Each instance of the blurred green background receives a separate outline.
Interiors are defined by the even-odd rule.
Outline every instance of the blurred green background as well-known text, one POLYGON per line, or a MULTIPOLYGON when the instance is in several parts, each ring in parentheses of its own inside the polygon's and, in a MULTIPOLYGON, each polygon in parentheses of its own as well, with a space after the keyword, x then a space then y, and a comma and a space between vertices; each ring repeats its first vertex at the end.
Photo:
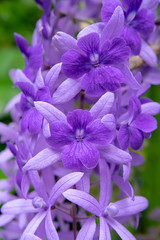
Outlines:
MULTIPOLYGON (((0 0, 0 121, 5 122, 9 122, 9 116, 3 113, 4 108, 7 103, 12 97, 18 93, 18 88, 12 88, 13 85, 9 77, 9 70, 14 68, 18 68, 23 69, 24 65, 24 60, 18 49, 15 44, 13 33, 16 32, 23 36, 31 43, 32 34, 37 20, 42 16, 42 12, 37 6, 33 0, 0 0)), ((148 198, 149 202, 149 208, 144 212, 137 232, 144 235, 136 237, 138 240, 145 239, 154 240, 158 240, 158 234, 150 236, 147 232, 150 227, 158 227, 160 224, 160 216, 159 221, 155 222, 148 219, 148 213, 156 207, 160 207, 160 129, 158 130, 154 132, 151 139, 145 141, 144 153, 145 159, 145 164, 142 166, 134 168, 132 173, 131 182, 133 184, 136 194, 142 195, 148 198)), ((146 95, 155 101, 160 102, 160 86, 153 86, 146 95)), ((157 118, 160 127, 160 114, 157 118)), ((0 145, 0 150, 4 149, 4 145, 0 145)), ((114 234, 113 235, 113 239, 119 239, 114 234)), ((3 173, 0 172, 0 177, 3 178, 3 173)), ((132 228, 131 230, 135 235, 135 232, 132 228)), ((160 238, 160 232, 159 235, 160 238)))

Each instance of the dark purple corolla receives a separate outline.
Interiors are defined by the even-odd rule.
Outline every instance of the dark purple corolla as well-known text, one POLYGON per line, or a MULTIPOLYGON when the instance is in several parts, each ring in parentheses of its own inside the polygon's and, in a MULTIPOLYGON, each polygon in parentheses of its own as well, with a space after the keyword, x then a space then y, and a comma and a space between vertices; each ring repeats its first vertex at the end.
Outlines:
POLYGON ((90 95, 99 96, 103 94, 107 91, 113 92, 117 91, 120 87, 122 82, 124 82, 124 76, 122 72, 116 66, 122 64, 127 60, 129 56, 129 47, 127 47, 125 41, 121 38, 115 38, 111 41, 107 40, 101 45, 101 40, 98 34, 93 32, 85 36, 80 38, 77 43, 79 50, 72 49, 66 52, 62 57, 62 70, 67 77, 75 79, 78 79, 82 77, 82 89, 84 89, 86 93, 90 95))
POLYGON ((148 114, 144 113, 142 113, 141 108, 141 103, 138 98, 134 97, 133 96, 130 100, 129 104, 128 115, 128 119, 123 121, 119 131, 118 134, 118 140, 120 145, 122 149, 126 150, 127 149, 129 145, 135 150, 137 150, 142 146, 144 138, 145 138, 149 137, 151 132, 155 130, 157 127, 157 123, 156 119, 152 116, 148 114))
MULTIPOLYGON (((23 93, 21 96, 20 107, 20 108, 22 112, 21 129, 23 133, 27 128, 31 134, 38 134, 41 129, 42 122, 43 118, 41 114, 35 109, 34 105, 34 101, 39 100, 41 100, 45 102, 51 102, 51 97, 49 87, 45 86, 43 81, 41 85, 37 86, 36 83, 32 83, 25 75, 22 71, 18 70, 17 70, 15 75, 16 79, 16 81, 15 86, 19 87, 23 93)), ((41 70, 39 70, 37 75, 36 77, 36 81, 38 81, 43 80, 41 73, 41 70)))
POLYGON ((122 0, 122 4, 119 0, 106 0, 103 6, 101 14, 102 19, 104 22, 108 22, 110 18, 117 6, 120 6, 123 10, 124 11, 125 23, 122 35, 125 39, 126 40, 128 45, 131 49, 132 50, 132 54, 137 55, 140 53, 141 47, 141 38, 142 38, 147 41, 152 32, 154 27, 155 16, 154 12, 148 9, 147 9, 145 5, 143 7, 143 0, 122 0))
POLYGON ((113 135, 111 131, 106 127, 103 124, 99 118, 94 120, 90 112, 86 110, 77 109, 72 112, 69 112, 67 116, 67 122, 61 121, 55 121, 50 124, 50 128, 51 136, 47 140, 50 145, 54 148, 57 148, 65 146, 64 150, 62 152, 62 160, 65 167, 72 169, 79 169, 84 165, 87 169, 94 168, 97 164, 100 158, 100 154, 96 146, 97 145, 104 145, 109 143, 112 141, 113 135))

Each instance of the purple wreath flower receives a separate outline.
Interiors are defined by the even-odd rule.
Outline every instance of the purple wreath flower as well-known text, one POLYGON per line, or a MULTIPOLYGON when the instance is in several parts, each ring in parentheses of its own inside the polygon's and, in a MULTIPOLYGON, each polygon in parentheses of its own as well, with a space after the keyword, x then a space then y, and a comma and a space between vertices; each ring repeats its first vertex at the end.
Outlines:
MULTIPOLYGON (((156 119, 152 116, 146 113, 142 113, 141 107, 141 103, 138 98, 134 97, 133 96, 130 100, 129 105, 129 115, 128 120, 124 121, 124 124, 121 125, 118 134, 118 140, 120 145, 122 149, 126 150, 127 149, 129 145, 135 150, 138 150, 142 145, 143 141, 145 137, 147 138, 149 137, 151 132, 155 130, 157 127, 157 123, 156 119)), ((153 108, 157 109, 157 107, 153 105, 153 108)))
POLYGON ((86 92, 86 94, 97 96, 99 96, 103 94, 107 91, 113 92, 117 91, 120 87, 122 82, 124 82, 124 76, 120 70, 117 67, 118 64, 122 64, 128 59, 129 55, 129 47, 127 47, 125 41, 121 38, 115 38, 111 41, 107 40, 101 45, 101 39, 97 33, 94 32, 80 38, 77 43, 78 49, 72 49, 66 52, 62 57, 62 70, 67 77, 75 79, 78 79, 82 77, 82 87, 86 92))
POLYGON ((94 120, 90 112, 86 110, 77 109, 72 112, 69 112, 67 116, 67 122, 61 121, 55 121, 50 124, 50 129, 51 135, 48 139, 47 137, 47 141, 53 148, 57 148, 65 146, 64 150, 62 152, 62 159, 63 163, 66 168, 75 169, 80 169, 83 165, 89 169, 94 168, 97 164, 100 158, 100 154, 96 146, 97 145, 104 145, 109 143, 112 141, 113 135, 111 131, 106 127, 103 124, 99 118, 94 120))
POLYGON ((113 0, 108 0, 104 3, 101 14, 102 19, 105 23, 108 22, 113 13, 117 6, 119 6, 123 9, 124 13, 125 23, 122 35, 125 39, 126 40, 128 45, 131 49, 133 54, 137 56, 140 52, 141 48, 141 38, 147 40, 152 32, 154 27, 154 22, 155 16, 154 12, 146 8, 146 7, 142 0, 133 0, 129 1, 123 0, 122 3, 118 0, 112 1, 113 0))

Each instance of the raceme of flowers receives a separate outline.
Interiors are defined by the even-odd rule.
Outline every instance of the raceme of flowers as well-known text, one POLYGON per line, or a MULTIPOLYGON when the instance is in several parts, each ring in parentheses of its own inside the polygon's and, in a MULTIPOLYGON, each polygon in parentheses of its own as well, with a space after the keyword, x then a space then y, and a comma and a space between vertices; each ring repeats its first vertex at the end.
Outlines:
POLYGON ((157 127, 157 122, 154 116, 160 112, 160 104, 144 96, 151 86, 160 84, 160 71, 157 66, 157 57, 150 45, 159 42, 158 28, 155 24, 157 7, 160 0, 78 0, 74 1, 70 0, 37 0, 35 1, 43 10, 43 17, 38 20, 34 31, 31 45, 19 34, 15 32, 15 41, 25 60, 25 67, 23 71, 19 69, 13 69, 9 72, 14 85, 20 89, 20 93, 11 100, 6 107, 5 112, 10 112, 13 121, 8 124, 0 123, 1 142, 6 143, 6 147, 0 154, 0 167, 6 176, 6 179, 0 179, 0 201, 1 205, 0 226, 0 238, 7 240, 19 239, 24 240, 56 240, 60 239, 93 240, 111 240, 111 230, 116 232, 122 240, 132 240, 136 239, 127 229, 128 223, 138 226, 139 214, 148 207, 148 200, 144 197, 134 195, 134 190, 129 181, 131 169, 144 163, 144 159, 140 153, 143 149, 144 139, 149 139, 152 133, 157 127), (139 55, 146 63, 131 70, 129 62, 135 55, 139 55), (113 198, 114 189, 119 189, 120 193, 118 199, 113 198), (96 191, 91 191, 93 186, 96 191))

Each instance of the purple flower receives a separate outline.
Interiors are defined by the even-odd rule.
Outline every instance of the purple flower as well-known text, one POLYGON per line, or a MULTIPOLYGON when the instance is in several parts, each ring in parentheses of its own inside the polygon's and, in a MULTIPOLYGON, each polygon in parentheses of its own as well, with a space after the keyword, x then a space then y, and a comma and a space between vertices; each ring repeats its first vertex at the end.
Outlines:
MULTIPOLYGON (((125 123, 125 120, 124 123, 126 124, 122 124, 118 133, 118 140, 120 145, 122 149, 126 150, 127 149, 129 145, 135 150, 138 150, 142 145, 144 138, 150 136, 149 134, 157 128, 157 123, 156 119, 152 116, 146 113, 142 113, 141 110, 141 104, 138 98, 134 97, 133 96, 130 100, 129 105, 129 110, 128 108, 129 114, 128 118, 125 123)), ((154 107, 157 111, 157 106, 152 105, 152 107, 154 107)))
POLYGON ((102 11, 101 14, 102 19, 105 23, 108 22, 114 11, 119 5, 123 10, 124 11, 125 23, 122 35, 125 39, 127 41, 127 45, 131 48, 132 52, 132 54, 137 55, 140 53, 141 47, 141 38, 147 40, 152 32, 154 27, 154 22, 155 16, 154 12, 146 8, 148 6, 143 5, 142 0, 133 0, 129 1, 123 0, 122 3, 118 0, 113 1, 111 0, 107 0, 103 5, 102 11))
POLYGON ((107 40, 101 45, 101 40, 98 34, 93 32, 85 36, 80 38, 77 43, 79 50, 72 49, 66 52, 62 57, 62 70, 66 76, 74 79, 78 79, 82 76, 82 87, 86 92, 86 94, 92 95, 99 96, 107 91, 116 92, 120 87, 122 82, 124 82, 124 77, 122 73, 116 66, 123 63, 128 59, 129 55, 129 49, 126 45, 125 41, 121 38, 115 38, 111 41, 107 40))
POLYGON ((50 124, 50 129, 51 135, 48 139, 47 137, 47 141, 53 148, 57 148, 65 146, 64 150, 62 152, 62 160, 65 167, 72 169, 76 169, 80 168, 84 165, 87 169, 94 168, 97 164, 100 158, 100 154, 96 146, 97 145, 105 145, 111 142, 113 137, 112 133, 109 129, 104 126, 100 119, 93 120, 90 111, 77 109, 72 112, 68 113, 67 118, 67 122, 59 121, 55 121, 50 124))

